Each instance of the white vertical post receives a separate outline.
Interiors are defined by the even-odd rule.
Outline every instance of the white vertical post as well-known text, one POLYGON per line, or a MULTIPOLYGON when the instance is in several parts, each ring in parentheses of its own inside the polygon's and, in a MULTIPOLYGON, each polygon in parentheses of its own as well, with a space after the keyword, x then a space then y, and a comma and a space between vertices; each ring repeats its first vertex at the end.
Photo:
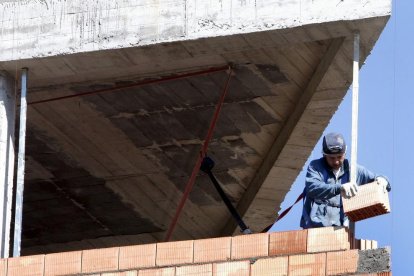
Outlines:
POLYGON ((21 235, 23 200, 24 181, 25 159, 25 149, 26 127, 27 102, 26 98, 27 90, 27 81, 28 69, 23 67, 22 71, 21 90, 20 113, 19 145, 17 172, 16 191, 15 221, 14 228, 14 236, 13 257, 17 257, 20 256, 21 242, 21 235))
POLYGON ((350 178, 351 182, 356 182, 357 164, 357 151, 358 129, 358 112, 359 80, 359 47, 360 37, 359 33, 354 33, 354 48, 353 69, 353 73, 352 96, 352 126, 351 135, 352 139, 351 150, 350 178))
MULTIPOLYGON (((357 170, 357 152, 358 130, 358 114, 359 80, 359 66, 360 36, 358 32, 354 34, 354 43, 353 72, 352 95, 352 118, 351 141, 351 148, 350 181, 356 184, 357 170)), ((356 227, 355 222, 349 221, 349 228, 352 236, 355 237, 356 231, 356 227)))
POLYGON ((10 237, 11 213, 13 189, 14 160, 15 156, 14 142, 16 97, 13 85, 13 79, 4 71, 0 71, 0 236, 0 257, 5 258, 9 257, 10 237))

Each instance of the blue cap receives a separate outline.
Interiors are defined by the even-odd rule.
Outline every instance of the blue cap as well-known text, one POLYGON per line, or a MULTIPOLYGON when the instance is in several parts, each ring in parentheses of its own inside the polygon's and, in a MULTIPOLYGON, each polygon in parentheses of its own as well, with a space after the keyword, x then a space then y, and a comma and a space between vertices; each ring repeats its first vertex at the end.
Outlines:
POLYGON ((338 154, 345 153, 346 149, 346 144, 342 134, 338 133, 329 133, 324 136, 323 141, 323 154, 329 155, 330 154, 338 154))

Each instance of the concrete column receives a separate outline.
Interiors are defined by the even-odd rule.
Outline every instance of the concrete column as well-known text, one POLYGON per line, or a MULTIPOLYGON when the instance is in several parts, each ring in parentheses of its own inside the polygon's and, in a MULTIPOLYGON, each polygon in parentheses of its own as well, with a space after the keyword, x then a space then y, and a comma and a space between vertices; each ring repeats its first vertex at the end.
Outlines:
POLYGON ((0 252, 1 258, 5 258, 9 256, 10 236, 11 212, 13 184, 14 163, 15 155, 14 142, 15 122, 15 116, 16 98, 13 79, 4 71, 0 71, 0 235, 0 252))

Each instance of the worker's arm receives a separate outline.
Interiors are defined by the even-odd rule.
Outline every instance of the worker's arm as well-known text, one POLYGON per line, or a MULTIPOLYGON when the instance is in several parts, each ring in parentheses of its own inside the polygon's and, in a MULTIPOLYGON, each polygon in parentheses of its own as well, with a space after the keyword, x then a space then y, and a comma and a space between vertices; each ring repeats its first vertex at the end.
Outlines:
POLYGON ((341 184, 338 183, 326 184, 321 173, 312 163, 308 167, 305 184, 306 186, 307 196, 318 199, 328 199, 333 197, 339 194, 341 189, 341 184))
POLYGON ((391 187, 388 178, 384 176, 375 174, 369 170, 362 166, 358 165, 357 182, 360 185, 370 183, 376 180, 380 183, 385 186, 387 191, 391 191, 391 187))

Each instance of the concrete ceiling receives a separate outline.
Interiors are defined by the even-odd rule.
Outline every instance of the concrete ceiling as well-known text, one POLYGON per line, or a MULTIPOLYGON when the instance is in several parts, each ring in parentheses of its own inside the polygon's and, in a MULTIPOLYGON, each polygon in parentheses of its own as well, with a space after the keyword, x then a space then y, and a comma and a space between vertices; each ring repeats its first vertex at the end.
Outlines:
MULTIPOLYGON (((150 45, 1 61, 0 69, 8 71, 11 76, 16 76, 16 68, 29 67, 29 99, 22 245, 24 254, 30 254, 138 243, 145 243, 163 240, 196 160, 219 98, 230 73, 229 89, 207 154, 217 162, 213 171, 234 204, 253 231, 258 232, 274 221, 281 203, 343 98, 352 80, 352 47, 354 30, 359 30, 361 37, 361 63, 368 56, 387 21, 389 16, 305 25, 297 27, 161 43, 150 45), (62 99, 55 98, 78 95, 62 99)), ((174 240, 204 238, 237 233, 236 226, 207 176, 200 172, 173 235, 174 240)))

